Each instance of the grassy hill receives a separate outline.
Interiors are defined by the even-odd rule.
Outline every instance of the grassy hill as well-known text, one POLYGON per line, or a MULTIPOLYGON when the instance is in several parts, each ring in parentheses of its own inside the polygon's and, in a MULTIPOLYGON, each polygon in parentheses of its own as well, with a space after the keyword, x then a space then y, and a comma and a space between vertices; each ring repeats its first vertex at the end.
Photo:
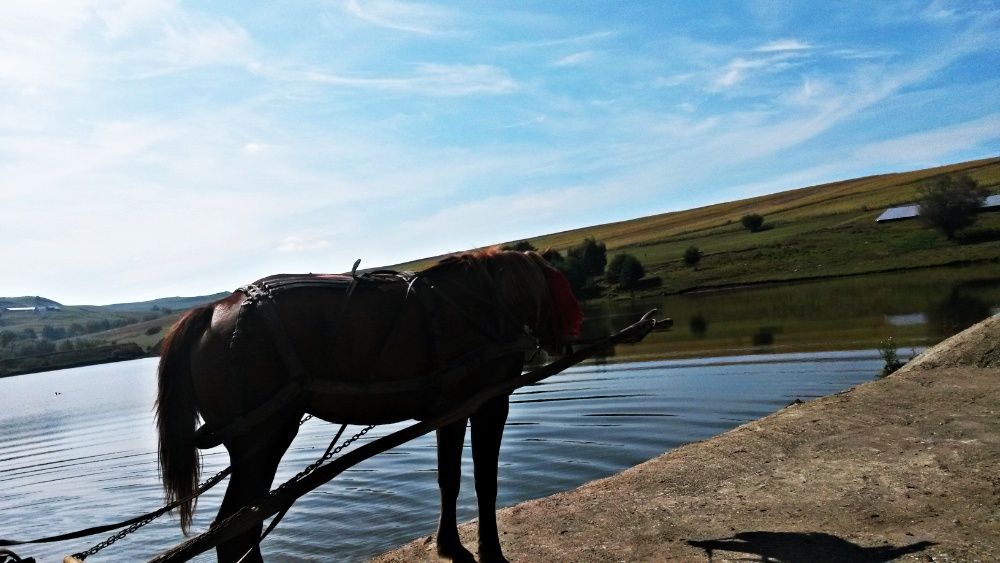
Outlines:
MULTIPOLYGON (((526 239, 537 248, 564 251, 589 236, 607 244, 609 261, 617 253, 631 253, 643 261, 649 277, 659 277, 662 283, 656 292, 672 293, 756 283, 791 281, 963 263, 1000 260, 1000 213, 983 213, 976 224, 955 242, 913 220, 876 225, 875 219, 885 208, 914 202, 921 187, 943 174, 967 174, 994 193, 1000 192, 1000 157, 910 172, 880 175, 814 186, 738 201, 550 234, 526 239), (750 212, 764 216, 767 229, 753 234, 743 228, 739 219, 750 212), (697 267, 687 267, 681 257, 688 246, 697 246, 704 254, 697 267)), ((398 265, 398 269, 421 269, 436 259, 427 259, 398 265)))
POLYGON ((50 299, 35 297, 0 298, 0 376, 136 358, 154 353, 158 344, 168 329, 188 308, 217 299, 225 293, 205 296, 165 298, 142 302, 98 306, 84 305, 80 306, 62 305, 50 299), (33 307, 37 309, 9 311, 8 307, 33 307))

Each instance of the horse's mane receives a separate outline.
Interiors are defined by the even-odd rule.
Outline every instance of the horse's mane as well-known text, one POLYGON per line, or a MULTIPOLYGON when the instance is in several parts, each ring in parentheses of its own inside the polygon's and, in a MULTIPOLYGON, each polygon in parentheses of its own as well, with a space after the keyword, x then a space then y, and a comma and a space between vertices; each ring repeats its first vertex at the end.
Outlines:
POLYGON ((511 305, 531 306, 532 310, 520 310, 526 319, 538 319, 543 307, 550 310, 556 326, 556 333, 562 336, 578 335, 582 318, 580 307, 565 277, 553 267, 537 252, 506 251, 499 247, 491 247, 447 256, 423 272, 430 273, 460 268, 482 268, 490 272, 502 302, 511 305))
POLYGON ((459 265, 472 266, 483 263, 500 254, 505 251, 500 247, 495 246, 452 254, 444 257, 431 266, 424 270, 424 274, 445 269, 459 265))

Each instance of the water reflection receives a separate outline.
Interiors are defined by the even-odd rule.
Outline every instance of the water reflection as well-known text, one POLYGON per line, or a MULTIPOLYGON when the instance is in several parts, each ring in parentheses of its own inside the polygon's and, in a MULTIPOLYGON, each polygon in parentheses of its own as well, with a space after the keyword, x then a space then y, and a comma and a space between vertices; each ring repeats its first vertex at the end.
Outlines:
POLYGON ((700 311, 696 315, 691 318, 689 322, 689 329, 692 334, 699 338, 704 338, 708 329, 708 321, 700 311))
POLYGON ((929 324, 933 325, 936 330, 942 333, 956 333, 987 317, 991 314, 991 304, 981 298, 973 290, 957 285, 951 288, 947 298, 935 304, 927 310, 926 315, 929 324))
POLYGON ((642 345, 629 350, 628 356, 671 357, 808 350, 876 348, 880 340, 890 336, 902 347, 923 346, 935 343, 987 317, 1000 306, 1000 265, 991 265, 852 277, 814 282, 755 287, 649 298, 604 299, 586 304, 587 322, 584 329, 589 336, 605 335, 630 324, 651 308, 658 308, 660 315, 687 320, 687 327, 679 323, 673 330, 653 332, 642 345))

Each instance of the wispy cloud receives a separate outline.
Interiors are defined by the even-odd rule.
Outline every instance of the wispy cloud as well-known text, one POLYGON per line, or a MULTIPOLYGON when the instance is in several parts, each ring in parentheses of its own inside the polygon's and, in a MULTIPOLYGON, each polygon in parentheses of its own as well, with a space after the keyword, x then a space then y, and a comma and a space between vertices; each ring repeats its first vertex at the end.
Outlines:
POLYGON ((808 43, 795 39, 782 39, 780 40, 772 41, 764 44, 753 49, 754 51, 768 53, 774 52, 797 51, 802 51, 811 49, 814 47, 808 43))
POLYGON ((246 64, 252 59, 253 43, 247 31, 230 19, 208 17, 196 12, 188 11, 170 1, 126 2, 107 0, 56 2, 47 8, 44 2, 9 1, 0 5, 0 82, 13 82, 26 89, 77 89, 105 80, 133 79, 208 66, 246 64), (101 41, 92 41, 95 29, 100 33, 101 41))
POLYGON ((576 46, 587 45, 614 38, 620 35, 619 31, 611 30, 603 30, 590 33, 545 39, 531 40, 509 41, 498 45, 493 48, 496 50, 512 50, 533 49, 564 46, 576 46))
POLYGON ((745 81, 753 73, 772 73, 784 71, 794 66, 796 56, 792 53, 780 52, 773 55, 749 59, 741 57, 734 58, 720 70, 710 86, 710 90, 719 91, 731 88, 745 81))
POLYGON ((299 79, 333 86, 447 97, 474 95, 495 95, 508 94, 519 90, 520 84, 505 70, 495 66, 483 64, 468 65, 462 64, 421 64, 410 76, 400 77, 350 77, 317 70, 298 73, 281 73, 284 77, 292 80, 299 79))
POLYGON ((394 0, 366 0, 362 3, 357 0, 346 0, 343 5, 346 12, 372 25, 393 30, 423 35, 437 35, 446 32, 454 18, 454 13, 440 6, 422 3, 408 2, 401 2, 394 0))
POLYGON ((587 62, 591 60, 595 57, 595 51, 579 51, 558 59, 552 63, 553 65, 562 67, 571 66, 576 66, 587 62))
POLYGON ((885 161, 896 162, 924 162, 951 156, 958 151, 965 151, 983 144, 1000 140, 1000 113, 994 113, 981 118, 957 124, 903 136, 862 146, 855 151, 855 157, 871 162, 885 161))
POLYGON ((290 253, 301 252, 312 252, 323 249, 329 246, 329 241, 324 239, 306 236, 294 235, 290 235, 283 238, 279 243, 277 250, 279 252, 286 252, 290 253))

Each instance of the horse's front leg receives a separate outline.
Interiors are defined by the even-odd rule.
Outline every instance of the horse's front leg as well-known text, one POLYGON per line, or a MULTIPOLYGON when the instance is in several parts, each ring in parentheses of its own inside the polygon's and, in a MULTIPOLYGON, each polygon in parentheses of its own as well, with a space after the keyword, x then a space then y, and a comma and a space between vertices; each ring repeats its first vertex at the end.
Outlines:
POLYGON ((496 519, 496 503, 499 453, 503 432, 509 409, 509 396, 502 396, 491 400, 483 405, 472 417, 472 442, 475 482, 479 512, 478 527, 478 539, 479 557, 482 563, 506 562, 500 544, 496 519))
POLYGON ((439 556, 463 563, 475 562, 473 555, 462 545, 458 534, 456 518, 456 505, 460 487, 462 451, 468 419, 463 419, 437 429, 438 479, 440 493, 441 509, 436 541, 437 552, 439 556))

